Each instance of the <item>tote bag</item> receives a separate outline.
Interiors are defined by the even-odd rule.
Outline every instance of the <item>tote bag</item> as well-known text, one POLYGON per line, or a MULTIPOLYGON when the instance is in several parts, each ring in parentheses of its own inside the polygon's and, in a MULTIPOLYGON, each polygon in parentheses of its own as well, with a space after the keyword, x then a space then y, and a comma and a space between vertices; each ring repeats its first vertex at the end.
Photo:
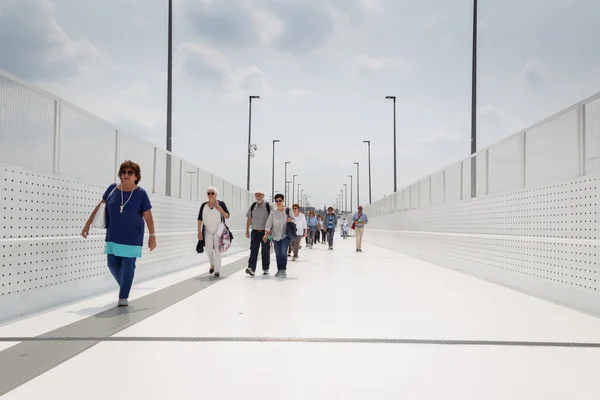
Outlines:
MULTIPOLYGON (((106 229, 108 217, 106 209, 106 203, 101 203, 94 218, 92 222, 92 226, 101 229, 106 229)), ((118 186, 117 184, 115 187, 108 196, 107 198, 107 202, 110 197, 116 189, 118 186)))

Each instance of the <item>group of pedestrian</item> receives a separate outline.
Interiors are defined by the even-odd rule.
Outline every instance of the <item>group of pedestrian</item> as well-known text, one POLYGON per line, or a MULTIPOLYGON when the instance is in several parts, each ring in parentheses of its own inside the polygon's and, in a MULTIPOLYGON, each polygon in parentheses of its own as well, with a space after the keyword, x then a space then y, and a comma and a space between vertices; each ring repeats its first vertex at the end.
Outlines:
MULTIPOLYGON (((148 247, 152 252, 157 246, 155 229, 150 200, 146 191, 137 185, 141 180, 141 169, 137 163, 127 160, 121 164, 119 171, 119 182, 109 186, 86 222, 81 234, 86 239, 92 226, 106 228, 105 246, 108 268, 119 286, 118 307, 128 306, 128 301, 135 273, 137 259, 141 258, 146 225, 149 231, 148 247)), ((265 193, 260 190, 255 192, 255 200, 247 212, 246 236, 250 241, 250 254, 246 271, 251 276, 255 276, 260 249, 263 275, 268 275, 270 267, 270 251, 272 245, 276 254, 277 270, 275 276, 283 278, 287 276, 287 264, 289 255, 295 262, 299 257, 302 239, 306 240, 307 248, 312 249, 315 244, 328 242, 329 250, 333 250, 334 234, 339 221, 332 207, 328 207, 326 216, 319 215, 313 210, 309 211, 308 217, 301 213, 299 204, 293 204, 291 210, 285 206, 285 198, 281 193, 274 196, 275 208, 264 199, 265 193)), ((204 245, 210 264, 209 274, 220 277, 222 264, 221 253, 229 246, 223 244, 223 231, 226 227, 225 222, 230 216, 227 206, 224 202, 218 199, 218 190, 211 185, 207 190, 207 200, 201 204, 198 216, 198 240, 204 245)), ((356 251, 361 252, 363 233, 368 220, 361 206, 352 218, 353 224, 352 228, 356 230, 356 251)), ((343 237, 347 236, 344 230, 347 225, 343 219, 342 226, 343 237)))

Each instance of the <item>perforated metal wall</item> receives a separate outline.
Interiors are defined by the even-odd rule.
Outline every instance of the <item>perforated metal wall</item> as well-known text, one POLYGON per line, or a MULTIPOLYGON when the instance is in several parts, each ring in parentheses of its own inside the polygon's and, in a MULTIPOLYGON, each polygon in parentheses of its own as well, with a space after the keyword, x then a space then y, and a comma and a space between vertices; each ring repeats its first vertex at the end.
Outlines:
MULTIPOLYGON (((106 266, 106 257, 103 253, 104 247, 104 230, 93 229, 87 240, 80 237, 81 229, 106 188, 102 185, 89 184, 58 176, 38 173, 28 169, 0 164, 0 321, 16 316, 15 309, 22 313, 31 312, 66 301, 93 294, 97 291, 113 288, 114 284, 106 266), (62 296, 46 297, 43 290, 52 287, 62 287, 62 296), (83 281, 89 292, 79 290, 83 281), (14 306, 24 304, 23 298, 27 299, 26 308, 14 306), (43 303, 35 299, 45 298, 43 303), (99 282, 96 286, 88 283, 99 282)), ((182 199, 150 194, 157 235, 158 247, 154 252, 144 251, 144 257, 138 261, 137 275, 140 280, 179 269, 202 260, 195 252, 199 203, 182 199)), ((228 204, 232 217, 228 222, 235 235, 233 252, 247 249, 248 243, 243 233, 245 209, 241 208, 239 204, 228 204)))
POLYGON ((426 209, 413 210, 372 218, 365 239, 395 250, 506 285, 557 302, 600 314, 600 227, 598 214, 600 210, 600 176, 590 176, 567 182, 538 188, 493 195, 426 209))

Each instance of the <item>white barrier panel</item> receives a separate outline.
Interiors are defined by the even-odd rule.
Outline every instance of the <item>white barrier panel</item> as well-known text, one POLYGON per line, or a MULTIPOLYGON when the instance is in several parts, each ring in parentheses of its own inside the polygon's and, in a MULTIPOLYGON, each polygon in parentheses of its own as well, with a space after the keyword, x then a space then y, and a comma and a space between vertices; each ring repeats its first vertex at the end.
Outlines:
POLYGON ((379 245, 561 304, 600 316, 600 227, 598 219, 600 178, 596 175, 543 187, 486 196, 440 206, 414 210, 371 218, 365 236, 365 240, 379 245))
MULTIPOLYGON (((112 290, 117 291, 117 286, 107 268, 104 251, 104 231, 93 228, 87 240, 79 236, 83 226, 108 185, 89 184, 61 176, 36 172, 25 168, 0 164, 0 197, 2 201, 0 209, 0 322, 83 298, 112 290)), ((152 194, 148 190, 151 200, 157 235, 158 248, 153 252, 144 249, 143 258, 137 261, 136 282, 145 280, 204 262, 207 256, 195 253, 197 238, 197 217, 200 203, 178 198, 152 194)), ((245 208, 240 208, 239 201, 227 206, 232 214, 227 225, 233 230, 234 238, 233 245, 227 254, 248 250, 249 244, 245 236, 245 208)), ((151 182, 141 181, 140 186, 146 188, 151 182)), ((206 195, 200 192, 201 201, 206 195)))

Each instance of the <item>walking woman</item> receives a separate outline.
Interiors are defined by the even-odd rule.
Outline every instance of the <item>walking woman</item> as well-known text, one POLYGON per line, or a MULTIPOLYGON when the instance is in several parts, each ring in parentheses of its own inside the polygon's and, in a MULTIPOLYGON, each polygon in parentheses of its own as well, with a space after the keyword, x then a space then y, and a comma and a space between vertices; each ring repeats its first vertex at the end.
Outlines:
POLYGON ((207 188, 207 193, 208 201, 201 205, 198 217, 198 240, 204 240, 206 252, 208 256, 210 264, 209 274, 214 274, 215 278, 219 278, 221 271, 221 253, 219 248, 222 229, 219 229, 222 223, 224 224, 226 219, 230 217, 227 207, 225 203, 217 199, 218 192, 216 188, 211 186, 207 188))
POLYGON ((308 248, 313 248, 313 246, 317 232, 318 224, 318 219, 314 210, 310 210, 308 216, 307 220, 308 236, 308 248))
POLYGON ((321 243, 324 244, 326 243, 327 239, 327 227, 325 223, 325 217, 323 216, 321 216, 321 239, 322 239, 321 243))
POLYGON ((317 222, 317 226, 316 231, 314 237, 314 242, 312 243, 320 243, 321 224, 321 222, 320 215, 316 215, 317 222))
POLYGON ((301 242, 303 238, 307 238, 307 224, 306 219, 304 214, 300 212, 300 207, 297 203, 292 206, 293 212, 293 219, 296 225, 297 229, 297 235, 295 239, 296 240, 292 240, 292 244, 293 256, 292 261, 296 261, 299 256, 299 251, 301 242))
POLYGON ((141 258, 144 238, 144 222, 148 226, 149 234, 148 246, 151 252, 156 248, 156 240, 150 200, 147 193, 144 189, 137 186, 141 179, 141 171, 138 164, 128 160, 122 163, 119 170, 120 183, 111 184, 103 195, 102 200, 96 207, 85 224, 81 234, 84 238, 88 237, 90 228, 98 209, 102 203, 106 204, 107 222, 105 252, 109 269, 120 288, 118 306, 121 307, 128 306, 128 299, 133 282, 137 258, 141 258))
POLYGON ((273 243, 276 256, 277 266, 278 271, 274 276, 283 278, 287 277, 287 250, 291 240, 287 235, 287 223, 294 221, 286 211, 284 203, 284 196, 281 194, 276 194, 275 197, 276 209, 272 210, 267 220, 263 242, 266 243, 270 235, 273 243))

